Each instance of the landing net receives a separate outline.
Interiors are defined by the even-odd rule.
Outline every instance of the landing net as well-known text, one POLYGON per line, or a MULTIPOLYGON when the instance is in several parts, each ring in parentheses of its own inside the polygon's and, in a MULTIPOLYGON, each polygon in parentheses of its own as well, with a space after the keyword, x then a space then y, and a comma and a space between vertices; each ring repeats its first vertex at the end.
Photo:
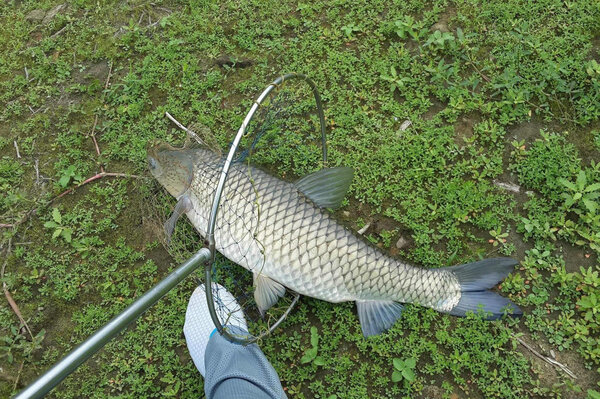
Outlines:
POLYGON ((203 165, 213 172, 204 174, 205 185, 215 188, 205 209, 211 210, 204 216, 208 220, 206 236, 213 260, 205 267, 205 286, 213 286, 212 290, 205 290, 211 317, 219 332, 231 340, 246 344, 253 342, 271 333, 287 316, 298 300, 299 295, 287 289, 274 287, 271 295, 282 296, 267 310, 261 311, 260 305, 265 299, 257 301, 254 294, 258 280, 262 277, 271 277, 274 266, 269 251, 277 237, 270 233, 267 207, 272 206, 269 197, 277 184, 270 178, 257 172, 256 164, 271 170, 271 176, 278 173, 289 180, 292 170, 313 171, 327 164, 324 117, 320 97, 314 83, 302 74, 288 74, 277 79, 267 87, 255 101, 230 145, 226 156, 213 165, 203 165), (249 334, 241 333, 235 326, 244 326, 243 317, 249 334), (225 290, 234 296, 229 296, 225 290))

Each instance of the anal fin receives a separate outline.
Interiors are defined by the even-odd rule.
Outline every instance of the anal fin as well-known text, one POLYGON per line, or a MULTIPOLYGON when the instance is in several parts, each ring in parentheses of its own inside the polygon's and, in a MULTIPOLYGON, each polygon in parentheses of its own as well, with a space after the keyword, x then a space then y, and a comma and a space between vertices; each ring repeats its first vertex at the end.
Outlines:
POLYGON ((374 300, 368 301, 356 300, 359 319, 364 337, 368 337, 373 335, 377 335, 387 330, 399 319, 404 308, 403 305, 393 301, 376 301, 374 300))
POLYGON ((285 293, 285 287, 279 283, 260 273, 254 273, 254 284, 255 288, 254 297, 258 308, 261 314, 262 314, 277 302, 285 293))

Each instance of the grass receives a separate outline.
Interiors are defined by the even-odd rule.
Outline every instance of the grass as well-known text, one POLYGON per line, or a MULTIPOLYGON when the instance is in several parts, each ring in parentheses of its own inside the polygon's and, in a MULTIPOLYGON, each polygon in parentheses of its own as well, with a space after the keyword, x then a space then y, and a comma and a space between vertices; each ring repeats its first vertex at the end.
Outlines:
MULTIPOLYGON (((277 332, 261 345, 277 370, 290 397, 310 398, 473 397, 575 397, 600 391, 600 285, 598 257, 600 250, 600 201, 596 195, 600 181, 600 71, 598 67, 600 7, 596 1, 438 1, 304 2, 272 1, 104 2, 76 0, 44 22, 32 10, 50 11, 60 2, 44 0, 0 4, 0 173, 0 218, 3 252, 11 241, 3 280, 33 332, 24 331, 10 306, 0 306, 0 396, 10 396, 111 318, 198 248, 201 242, 189 225, 178 225, 172 246, 167 251, 160 243, 160 224, 175 203, 145 172, 146 142, 157 138, 177 144, 185 138, 163 115, 166 110, 187 125, 206 125, 224 150, 252 102, 267 83, 284 72, 303 72, 315 80, 323 98, 327 121, 330 164, 351 166, 357 172, 346 204, 336 215, 355 230, 370 222, 366 237, 384 250, 431 268, 502 254, 518 257, 521 266, 501 286, 501 290, 526 310, 521 321, 482 322, 476 315, 461 320, 411 305, 388 334, 368 340, 362 338, 353 304, 336 305, 305 298, 277 332), (580 376, 574 381, 537 360, 514 340, 515 334, 555 354, 580 376), (50 199, 101 171, 144 175, 145 179, 101 178, 47 205, 50 199), (395 361, 415 360, 414 377, 394 381, 395 361), (496 186, 499 181, 520 185, 517 195, 496 186), (398 250, 395 244, 401 236, 410 244, 398 250), (226 56, 232 61, 220 66, 216 60, 226 56)), ((182 332, 184 308, 196 281, 188 279, 54 391, 51 397, 201 397, 203 383, 187 353, 182 332)), ((319 155, 313 144, 298 140, 295 149, 282 140, 261 153, 260 163, 281 176, 302 176, 316 167, 319 155)))

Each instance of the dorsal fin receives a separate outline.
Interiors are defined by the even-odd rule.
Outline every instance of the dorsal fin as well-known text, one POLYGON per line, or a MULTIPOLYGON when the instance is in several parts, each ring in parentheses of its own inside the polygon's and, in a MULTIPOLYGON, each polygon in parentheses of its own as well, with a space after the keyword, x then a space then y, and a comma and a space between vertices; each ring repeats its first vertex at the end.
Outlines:
POLYGON ((313 201, 318 206, 322 208, 338 208, 343 200, 350 186, 353 176, 353 169, 348 167, 336 167, 334 168, 325 168, 304 177, 295 183, 296 187, 307 197, 313 201))

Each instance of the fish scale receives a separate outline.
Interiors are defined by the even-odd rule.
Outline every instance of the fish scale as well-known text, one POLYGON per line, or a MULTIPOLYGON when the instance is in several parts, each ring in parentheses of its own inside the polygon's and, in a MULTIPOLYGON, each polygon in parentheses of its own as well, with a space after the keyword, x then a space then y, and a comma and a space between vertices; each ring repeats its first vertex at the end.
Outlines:
MULTIPOLYGON (((419 268, 389 256, 365 242, 335 220, 324 207, 338 205, 350 183, 351 175, 348 168, 325 169, 308 176, 293 184, 283 181, 245 163, 232 163, 222 192, 214 232, 216 249, 229 259, 254 273, 256 286, 255 299, 261 311, 269 308, 284 291, 280 284, 301 294, 332 302, 356 301, 362 330, 365 336, 378 334, 391 327, 402 311, 401 303, 415 303, 458 316, 483 308, 489 320, 499 318, 508 310, 517 316, 523 313, 509 300, 488 290, 508 275, 517 262, 509 258, 494 258, 457 266, 428 269, 419 268)), ((179 201, 165 227, 169 235, 178 217, 184 212, 198 231, 205 237, 216 188, 223 169, 223 160, 207 149, 176 149, 162 144, 148 149, 148 162, 153 175, 179 201)))
MULTIPOLYGON (((261 273, 299 293, 331 302, 362 300, 387 300, 416 303, 442 311, 448 311, 452 303, 456 304, 460 297, 460 287, 455 276, 442 270, 428 270, 412 267, 386 255, 367 244, 337 222, 325 211, 306 198, 293 184, 282 181, 252 166, 236 163, 231 167, 224 189, 215 227, 216 249, 226 257, 251 271, 261 273)), ((186 214, 201 234, 205 236, 214 193, 223 164, 222 160, 208 151, 200 151, 194 165, 194 175, 189 189, 194 208, 186 214)))

